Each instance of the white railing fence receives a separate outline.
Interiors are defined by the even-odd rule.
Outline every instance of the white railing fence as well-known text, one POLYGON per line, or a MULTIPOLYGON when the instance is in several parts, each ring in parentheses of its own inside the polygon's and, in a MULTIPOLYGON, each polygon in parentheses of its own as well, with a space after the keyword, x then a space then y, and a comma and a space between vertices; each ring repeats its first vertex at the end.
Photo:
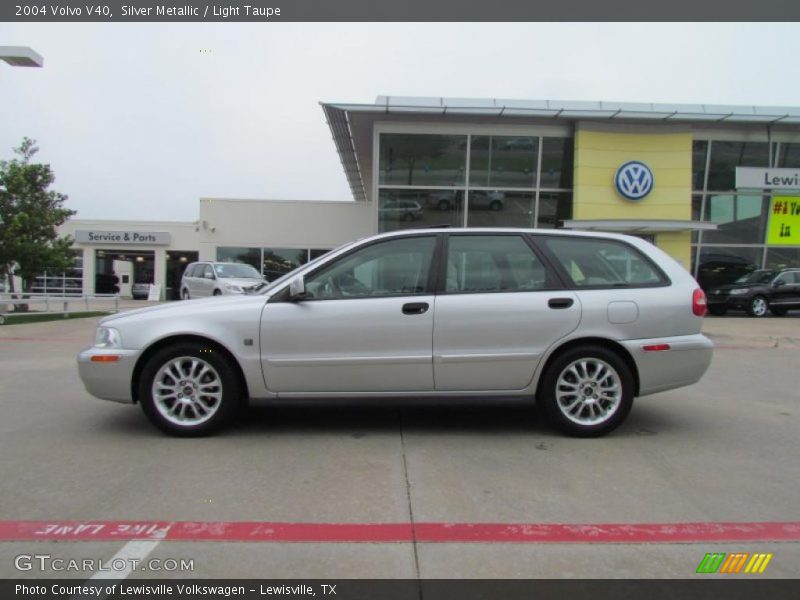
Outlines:
POLYGON ((3 307, 10 305, 35 305, 40 311, 43 306, 45 312, 61 312, 66 313, 77 310, 109 310, 113 305, 113 312, 119 312, 119 294, 73 294, 59 293, 55 294, 35 293, 19 293, 1 292, 0 297, 0 313, 6 312, 3 307))

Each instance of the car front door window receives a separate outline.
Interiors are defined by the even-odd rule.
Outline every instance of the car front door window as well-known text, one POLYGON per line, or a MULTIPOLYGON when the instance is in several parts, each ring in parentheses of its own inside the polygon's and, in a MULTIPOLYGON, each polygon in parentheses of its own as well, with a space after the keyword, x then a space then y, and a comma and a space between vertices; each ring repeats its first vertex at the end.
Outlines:
POLYGON ((345 257, 309 276, 305 283, 307 298, 314 300, 385 297, 414 295, 425 293, 430 272, 435 243, 435 236, 418 236, 380 242, 359 250, 345 257))

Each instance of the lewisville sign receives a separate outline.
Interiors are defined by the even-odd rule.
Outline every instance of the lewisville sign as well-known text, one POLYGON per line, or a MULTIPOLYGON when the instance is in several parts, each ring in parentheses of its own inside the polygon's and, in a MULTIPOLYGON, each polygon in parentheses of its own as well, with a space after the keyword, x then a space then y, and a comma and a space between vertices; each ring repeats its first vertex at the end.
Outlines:
POLYGON ((169 245, 171 240, 169 232, 137 231, 116 231, 94 230, 76 230, 74 236, 77 243, 91 244, 154 245, 169 245))
POLYGON ((782 168, 736 167, 736 188, 765 189, 792 190, 800 190, 800 169, 782 168))

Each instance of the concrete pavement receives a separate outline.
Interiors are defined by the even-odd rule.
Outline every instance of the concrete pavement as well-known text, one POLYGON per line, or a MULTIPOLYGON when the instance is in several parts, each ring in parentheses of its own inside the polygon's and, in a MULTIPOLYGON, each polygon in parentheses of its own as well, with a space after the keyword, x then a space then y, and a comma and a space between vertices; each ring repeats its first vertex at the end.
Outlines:
MULTIPOLYGON (((780 343, 780 339, 800 337, 800 318, 707 318, 705 329, 716 339, 725 339, 706 377, 696 386, 638 399, 628 421, 613 435, 592 441, 562 437, 545 423, 535 408, 522 403, 488 404, 474 401, 435 406, 344 403, 253 408, 229 431, 213 438, 178 440, 162 436, 146 422, 139 408, 92 399, 82 388, 73 362, 76 351, 92 342, 95 319, 0 327, 0 520, 96 520, 245 521, 320 523, 701 523, 799 520, 800 399, 793 382, 800 351, 780 343), (760 342, 774 334, 778 348, 760 342)), ((800 572, 800 544, 783 542, 647 544, 595 544, 590 539, 578 544, 438 543, 394 543, 160 542, 149 557, 194 559, 195 570, 182 573, 135 573, 131 576, 210 577, 691 577, 706 552, 762 551, 776 554, 765 577, 797 577, 800 572)), ((42 577, 59 573, 17 572, 12 561, 21 553, 45 552, 63 556, 111 558, 125 542, 8 541, 0 544, 0 577, 42 577)))

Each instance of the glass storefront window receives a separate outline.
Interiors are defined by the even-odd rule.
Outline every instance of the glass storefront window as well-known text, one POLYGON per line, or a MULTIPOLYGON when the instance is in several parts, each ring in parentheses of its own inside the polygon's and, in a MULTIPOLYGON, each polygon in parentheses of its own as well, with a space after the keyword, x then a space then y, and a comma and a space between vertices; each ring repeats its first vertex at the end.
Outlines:
POLYGON ((308 259, 308 249, 263 248, 263 268, 262 273, 265 279, 270 282, 284 275, 306 263, 308 259))
POLYGON ((713 222, 718 224, 718 229, 714 231, 707 231, 703 233, 703 242, 717 244, 760 244, 764 242, 766 215, 767 210, 764 196, 757 195, 712 194, 707 197, 706 202, 704 220, 713 222))
POLYGON ((468 196, 468 227, 533 227, 535 192, 521 192, 470 190, 468 196))
POLYGON ((309 260, 313 260, 329 252, 331 250, 329 249, 310 249, 309 252, 309 260))
POLYGON ((704 190, 706 164, 708 145, 708 141, 703 140, 693 141, 692 160, 692 190, 704 190))
POLYGON ((763 167, 769 166, 769 146, 767 142, 746 142, 712 141, 707 190, 719 191, 733 190, 735 186, 735 167, 740 166, 763 167))
POLYGON ((471 140, 470 169, 470 186, 485 187, 495 186, 502 187, 533 188, 536 184, 537 155, 539 141, 537 137, 483 136, 473 136, 471 140))
POLYGON ((539 197, 538 222, 536 227, 543 228, 557 228, 561 227, 561 222, 572 218, 573 210, 573 200, 571 192, 540 192, 539 197))
POLYGON ((381 189, 379 195, 379 231, 382 232, 415 227, 430 227, 440 225, 447 225, 457 227, 463 226, 464 215, 463 210, 464 193, 460 190, 388 189, 381 189))
MULTIPOLYGON (((702 218, 701 214, 702 206, 702 194, 692 194, 692 220, 696 221, 700 221, 702 218)), ((698 239, 698 230, 692 230, 691 237, 693 243, 697 243, 698 239)))
POLYGON ((236 247, 217 247, 217 262, 238 262, 248 264, 260 271, 261 267, 261 252, 260 248, 236 247))
POLYGON ((800 143, 780 143, 780 154, 778 162, 778 167, 783 168, 796 168, 800 167, 800 143))
POLYGON ((768 248, 766 258, 766 269, 800 268, 800 247, 794 248, 768 248))
POLYGON ((465 184, 467 135, 380 134, 380 143, 379 184, 384 185, 462 186, 465 184))
POLYGON ((722 247, 704 246, 700 248, 697 280, 701 287, 706 290, 710 288, 731 283, 743 275, 760 268, 763 254, 763 248, 733 247, 722 247))
POLYGON ((574 146, 573 138, 553 138, 545 137, 542 141, 542 155, 540 181, 540 187, 566 189, 572 188, 573 178, 574 146))

